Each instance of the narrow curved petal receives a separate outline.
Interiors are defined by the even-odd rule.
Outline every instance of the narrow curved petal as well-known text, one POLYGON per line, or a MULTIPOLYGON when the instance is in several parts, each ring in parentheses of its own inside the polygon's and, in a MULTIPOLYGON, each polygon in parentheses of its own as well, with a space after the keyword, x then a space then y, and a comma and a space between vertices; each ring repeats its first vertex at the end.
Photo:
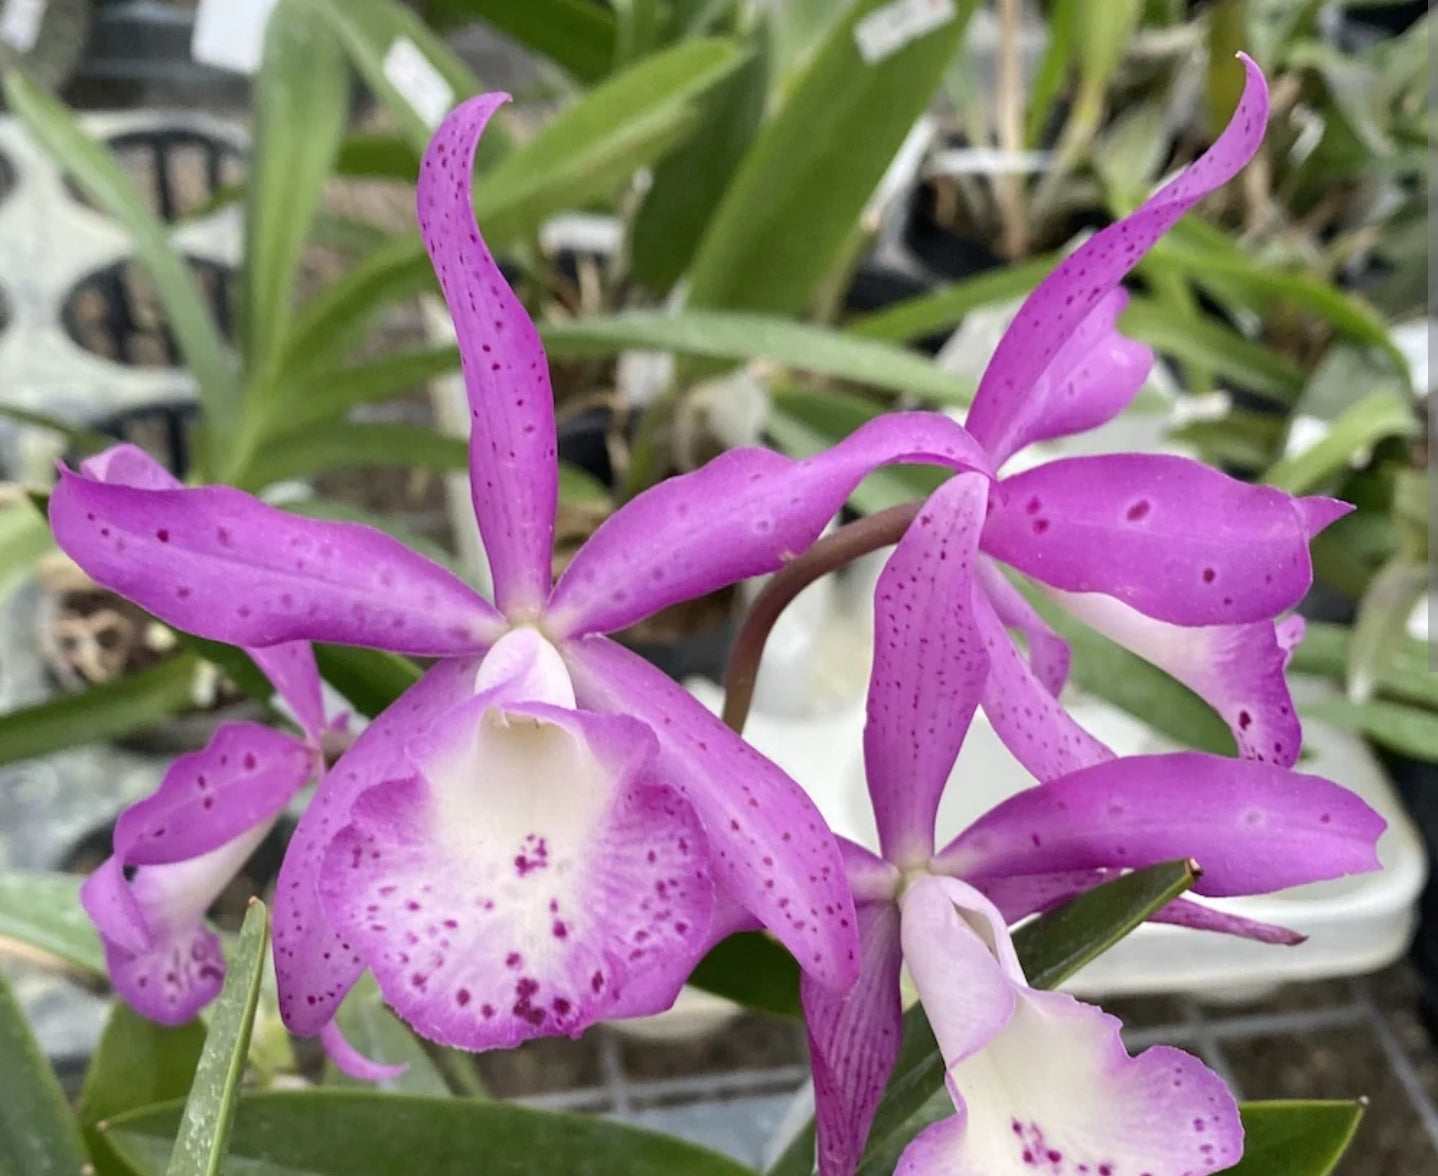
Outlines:
POLYGON ((63 471, 50 502, 50 520, 57 542, 92 578, 180 629, 239 646, 256 647, 297 640, 331 641, 422 655, 462 654, 477 651, 504 626, 492 608, 458 578, 382 533, 354 524, 305 519, 275 509, 242 492, 224 487, 154 491, 111 485, 63 471))
POLYGON ((600 526, 567 567, 546 610, 546 628, 560 637, 620 630, 678 601, 695 598, 748 577, 775 571, 810 547, 868 472, 890 463, 921 463, 989 473, 988 458, 962 427, 938 413, 899 413, 876 418, 824 453, 797 461, 767 450, 748 448, 728 451, 694 472, 666 480, 633 499, 600 526))
POLYGON ((974 617, 988 653, 990 669, 980 700, 987 718, 1008 750, 1040 782, 1052 780, 1097 763, 1112 759, 1114 753, 1075 722, 1044 683, 1019 654, 985 593, 974 594, 974 617))
POLYGON ((976 571, 980 586, 1005 628, 1018 630, 1023 636, 1027 647, 1029 667, 1032 674, 1055 698, 1059 697, 1068 677, 1072 656, 1069 644, 1047 624, 992 560, 980 556, 976 571))
POLYGON ((990 484, 985 475, 972 473, 953 476, 929 498, 886 564, 875 589, 874 661, 868 694, 864 747, 867 780, 883 857, 901 867, 921 864, 933 854, 935 820, 940 798, 963 743, 987 677, 988 661, 983 638, 973 619, 974 567, 990 484))
POLYGON ((901 1157, 895 1176, 1030 1176, 1035 1172, 1106 1175, 1203 1176, 1231 1166, 1241 1156, 1243 1134, 1236 1103, 1218 1076, 1183 1051, 1159 1045, 1132 1059, 1122 1045, 1120 1021, 1065 994, 1034 991, 990 953, 1008 940, 1005 931, 992 929, 995 912, 979 895, 952 879, 932 879, 910 889, 903 902, 903 950, 948 1067, 947 1084, 958 1114, 920 1134, 901 1157), (1000 936, 998 945, 983 943, 985 934, 1000 936))
POLYGON ((144 450, 132 444, 124 443, 109 448, 82 461, 79 468, 84 475, 97 481, 139 489, 158 490, 181 489, 183 484, 144 450))
POLYGON ((1271 924, 1220 911, 1194 901, 1180 898, 1173 901, 1150 917, 1150 921, 1204 931, 1226 934, 1279 946, 1294 946, 1305 941, 1308 937, 1301 932, 1279 925, 1271 924))
POLYGON ((422 734, 436 718, 473 696, 479 658, 442 661, 372 722, 326 776, 299 821, 282 862, 276 886, 272 937, 280 1013, 288 1029, 301 1036, 319 1034, 364 969, 364 962, 330 924, 320 908, 318 883, 325 852, 336 834, 349 823, 349 810, 357 797, 373 785, 409 777, 413 771, 406 751, 409 740, 422 734))
POLYGON ((806 976, 801 979, 801 994, 815 1090, 818 1176, 852 1176, 857 1171, 875 1113, 896 1060, 902 1039, 903 1013, 900 985, 901 960, 898 907, 891 902, 859 904, 857 911, 862 964, 858 983, 845 993, 837 993, 816 984, 806 976))
POLYGON ((1196 202, 1233 178, 1251 158, 1261 142, 1268 116, 1267 88, 1261 72, 1246 56, 1247 83, 1231 123, 1203 156, 1144 203, 1135 213, 1098 233, 1056 267, 1052 274, 1029 295, 998 347, 982 379, 966 421, 972 433, 985 446, 994 447, 1015 434, 1015 418, 1021 415, 1037 381, 1085 319, 1147 252, 1196 202))
POLYGON ((311 644, 304 640, 245 650, 269 680, 282 700, 287 704, 302 729, 314 745, 318 744, 326 725, 320 677, 311 644))
POLYGON ((1115 599, 1095 594, 1054 593, 1050 594, 1064 609, 1125 648, 1149 661, 1194 691, 1226 721, 1244 758, 1290 768, 1297 762, 1302 740, 1301 726, 1284 675, 1289 656, 1271 620, 1239 625, 1183 627, 1147 617, 1115 599))
POLYGON ((1117 598, 1147 616, 1181 625, 1239 624, 1271 619, 1295 606, 1312 584, 1307 527, 1293 497, 1273 488, 1241 482, 1196 461, 1168 455, 1130 454, 1059 459, 1001 481, 984 535, 984 552, 1053 587, 1073 592, 1096 592, 1117 598))
POLYGON ((318 884, 325 913, 372 970, 387 1002, 423 1036, 470 1050, 509 1047, 534 1036, 580 1032, 609 1013, 631 977, 656 970, 674 973, 676 987, 694 966, 714 905, 701 829, 683 800, 651 774, 657 743, 646 725, 628 716, 602 716, 508 699, 505 686, 474 698, 440 719, 410 749, 420 774, 369 789, 351 807, 351 822, 330 844, 318 884))
POLYGON ((1150 348, 1120 335, 1114 323, 1128 303, 1127 291, 1117 287, 1102 297, 1055 354, 1003 430, 987 446, 996 466, 1001 466, 1009 457, 1031 443, 1088 431, 1109 421, 1127 407, 1146 380, 1154 359, 1150 348))
POLYGON ((1330 781, 1255 762, 1186 752, 1162 755, 1134 756, 1097 765, 1016 795, 983 815, 939 854, 936 860, 943 873, 970 879, 1100 868, 1135 868, 1189 857, 1203 870, 1194 892, 1214 896, 1267 893, 1295 885, 1375 870, 1379 865, 1375 847, 1386 822, 1355 794, 1330 781))
POLYGON ((472 176, 477 142, 493 112, 509 98, 503 94, 484 94, 459 105, 442 121, 425 152, 417 185, 416 204, 421 233, 454 322, 470 408, 470 471, 474 509, 490 565, 499 608, 512 617, 536 616, 550 589, 558 474, 553 399, 546 357, 533 322, 506 282, 474 223, 472 176))
POLYGON ((337 1023, 331 1020, 320 1032, 320 1039, 327 1056, 341 1072, 360 1081, 381 1082, 399 1077, 408 1070, 408 1064, 390 1064, 378 1063, 364 1056, 344 1036, 337 1023))
POLYGON ((603 638, 590 638, 564 647, 580 705, 604 713, 631 714, 647 722, 659 739, 658 774, 688 801, 703 826, 717 883, 760 920, 791 951, 802 968, 822 984, 843 990, 853 983, 860 967, 852 897, 846 884, 840 852, 818 809, 794 781, 745 743, 671 679, 634 654, 603 638))

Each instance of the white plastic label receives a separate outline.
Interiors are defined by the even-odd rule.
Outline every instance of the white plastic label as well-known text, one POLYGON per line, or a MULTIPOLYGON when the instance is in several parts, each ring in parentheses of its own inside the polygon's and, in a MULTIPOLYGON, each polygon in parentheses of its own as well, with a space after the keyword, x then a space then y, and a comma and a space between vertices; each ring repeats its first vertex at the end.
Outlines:
POLYGON ((860 54, 866 63, 875 64, 891 56, 912 42, 950 22, 956 15, 952 0, 894 0, 894 2, 874 10, 854 27, 854 38, 860 54))
POLYGON ((27 53, 33 49, 38 39, 48 0, 5 0, 0 8, 0 39, 22 53, 27 53))
POLYGON ((426 125, 432 128, 437 126, 454 103, 454 93, 452 87, 416 45, 409 38, 401 37, 393 42, 383 59, 382 68, 384 75, 426 125))
POLYGON ((278 0, 201 0, 197 10, 191 44, 191 57, 198 63, 245 74, 254 74, 261 64, 266 24, 278 0))

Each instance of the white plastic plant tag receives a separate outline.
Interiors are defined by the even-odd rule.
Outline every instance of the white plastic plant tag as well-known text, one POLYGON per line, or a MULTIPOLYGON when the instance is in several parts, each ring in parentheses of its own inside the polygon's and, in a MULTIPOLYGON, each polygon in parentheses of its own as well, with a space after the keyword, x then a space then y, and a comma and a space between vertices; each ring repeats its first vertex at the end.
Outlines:
POLYGON ((854 38, 861 57, 868 64, 877 64, 919 38, 943 26, 955 18, 953 0, 896 0, 875 10, 854 26, 854 38))
POLYGON ((391 45, 382 61, 382 70, 385 76, 425 124, 431 128, 436 127, 454 103, 454 92, 449 83, 417 46, 407 37, 399 37, 391 45))
POLYGON ((0 39, 21 53, 27 53, 33 49, 38 39, 48 0, 5 0, 0 8, 0 39))
POLYGON ((198 63, 245 74, 254 74, 258 69, 262 60, 265 29, 277 0, 199 0, 191 43, 191 57, 198 63))

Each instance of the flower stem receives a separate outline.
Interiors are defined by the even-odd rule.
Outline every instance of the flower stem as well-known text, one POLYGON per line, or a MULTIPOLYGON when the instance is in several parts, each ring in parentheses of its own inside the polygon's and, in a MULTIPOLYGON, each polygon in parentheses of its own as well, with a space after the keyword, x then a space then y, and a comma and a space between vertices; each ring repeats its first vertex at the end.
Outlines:
POLYGON ((844 526, 813 544, 809 549, 776 573, 754 600, 743 621, 726 666, 723 721, 738 734, 742 732, 751 704, 764 649, 773 627, 788 605, 810 584, 862 556, 898 542, 922 506, 920 499, 873 514, 844 526))

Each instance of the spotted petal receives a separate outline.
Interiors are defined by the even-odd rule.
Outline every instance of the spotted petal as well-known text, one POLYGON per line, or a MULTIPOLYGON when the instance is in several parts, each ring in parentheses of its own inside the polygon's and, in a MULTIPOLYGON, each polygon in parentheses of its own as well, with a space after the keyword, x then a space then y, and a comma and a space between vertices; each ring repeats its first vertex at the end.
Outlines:
POLYGON ((84 475, 97 481, 141 489, 159 490, 180 489, 184 484, 173 475, 144 450, 132 444, 124 443, 109 448, 82 461, 79 468, 84 475))
POLYGON ((580 706, 604 713, 635 715, 647 723, 659 739, 658 770, 662 778, 688 800, 703 827, 716 880, 729 895, 763 922, 817 981, 841 990, 852 984, 860 971, 853 905, 838 847, 813 802, 788 776, 745 743, 668 676, 610 640, 592 637, 565 649, 580 706))
POLYGON ((1155 1046, 1134 1059, 1124 1050, 1118 1020, 1065 994, 1035 991, 1025 984, 997 912, 974 890, 951 879, 929 879, 912 886, 903 899, 902 936, 905 957, 948 1066, 947 1085, 958 1114, 923 1131, 902 1154, 895 1176, 1030 1176, 1034 1173, 1107 1175, 1202 1176, 1228 1168, 1241 1157, 1243 1134, 1236 1103, 1220 1079, 1195 1058, 1172 1047, 1155 1046), (974 991, 990 994, 977 1004, 974 991))
POLYGON ((1060 695, 1069 673, 1072 655, 1069 643, 1052 629, 990 559, 980 557, 975 571, 981 587, 1002 624, 1021 633, 1027 646, 1029 668, 1034 678, 1056 698, 1060 695))
POLYGON ((424 655, 475 653, 499 632, 502 622, 492 608, 458 578, 381 533, 359 525, 306 519, 275 509, 242 492, 226 487, 150 491, 101 482, 64 470, 50 501, 50 519, 57 542, 97 582, 131 599, 166 622, 205 637, 251 648, 296 640, 332 641, 424 655))
POLYGON ((1027 298, 984 373, 966 423, 975 437, 997 455, 1013 452, 1034 387, 1075 332, 1145 254, 1196 202, 1231 179, 1251 158, 1261 142, 1268 116, 1267 86, 1254 62, 1243 56, 1248 79, 1231 123, 1203 156, 1144 203, 1135 213, 1098 233, 1056 267, 1052 274, 1027 298))
POLYGON ((966 879, 1101 868, 1135 868, 1183 858, 1195 858, 1203 871, 1194 892, 1215 896, 1257 894, 1379 868, 1375 847, 1386 822, 1355 794, 1330 781, 1257 762, 1187 752, 1163 755, 1135 756, 1102 763, 1013 796, 978 819, 937 856, 939 870, 966 879))
POLYGON ((490 564, 498 604, 509 616, 536 615, 550 589, 558 472, 553 400, 546 358, 535 327, 501 273, 474 223, 472 176, 478 140, 493 113, 509 96, 486 93, 459 105, 443 121, 425 151, 415 196, 421 233, 454 322, 470 409, 470 470, 473 505, 490 564))
POLYGON ((644 724, 626 716, 599 716, 513 698, 503 684, 452 710, 410 747, 419 774, 369 789, 351 806, 351 823, 331 843, 319 881, 324 912, 371 968, 388 1003, 422 1035, 447 1044, 473 1050, 512 1046, 532 1036, 578 1032, 609 1014, 633 975, 669 969, 681 980, 697 961, 697 945, 707 931, 712 905, 702 833, 684 801, 651 774, 656 742, 644 724))

